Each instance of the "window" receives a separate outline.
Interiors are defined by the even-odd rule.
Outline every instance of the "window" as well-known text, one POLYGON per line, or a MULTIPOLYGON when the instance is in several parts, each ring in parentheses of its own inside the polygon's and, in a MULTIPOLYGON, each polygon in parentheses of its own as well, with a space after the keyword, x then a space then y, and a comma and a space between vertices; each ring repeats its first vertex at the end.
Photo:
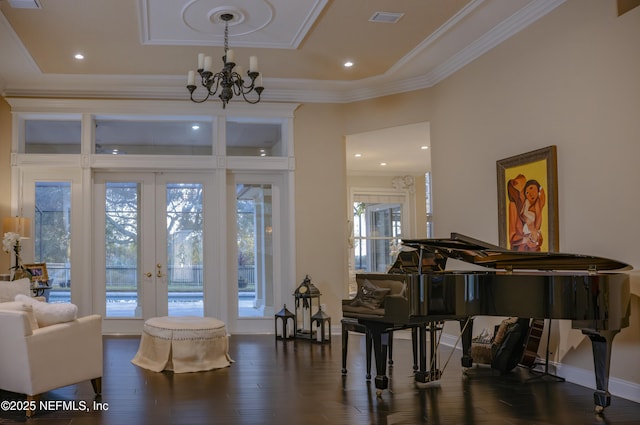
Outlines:
POLYGON ((395 259, 396 251, 402 232, 402 208, 400 204, 390 203, 376 203, 354 202, 353 206, 354 212, 354 238, 355 260, 355 271, 386 272, 389 267, 395 259))
POLYGON ((50 296, 62 301, 72 301, 84 311, 103 313, 103 333, 138 333, 145 317, 176 315, 177 300, 188 301, 206 315, 221 318, 230 332, 251 333, 272 331, 274 314, 292 296, 288 285, 296 283, 295 258, 290 252, 295 236, 294 220, 288 216, 293 212, 293 112, 298 105, 281 102, 263 107, 236 105, 230 110, 220 112, 182 101, 113 100, 104 104, 91 99, 60 99, 43 107, 41 99, 20 99, 20 110, 14 110, 12 136, 17 173, 11 187, 20 195, 11 201, 11 209, 32 218, 32 236, 23 249, 24 262, 46 262, 52 283, 50 296), (230 230, 239 218, 240 234, 230 230), (239 185, 244 186, 235 199, 231 193, 239 185), (242 252, 237 267, 235 262, 238 249, 242 252), (246 244, 237 246, 236 235, 246 244))
POLYGON ((211 121, 197 118, 185 120, 163 120, 159 118, 152 120, 120 120, 105 118, 98 118, 95 122, 95 153, 109 155, 212 155, 213 137, 211 121))
POLYGON ((425 190, 426 212, 426 224, 427 238, 432 238, 434 234, 433 223, 433 216, 432 195, 431 190, 432 186, 431 177, 431 172, 427 172, 425 175, 425 190))
POLYGON ((25 148, 25 153, 46 154, 79 154, 81 150, 81 120, 35 120, 29 119, 25 121, 25 134, 24 138, 25 148))
POLYGON ((278 157, 287 155, 286 149, 282 139, 282 124, 278 121, 273 122, 254 119, 228 118, 226 122, 226 153, 230 156, 278 157))

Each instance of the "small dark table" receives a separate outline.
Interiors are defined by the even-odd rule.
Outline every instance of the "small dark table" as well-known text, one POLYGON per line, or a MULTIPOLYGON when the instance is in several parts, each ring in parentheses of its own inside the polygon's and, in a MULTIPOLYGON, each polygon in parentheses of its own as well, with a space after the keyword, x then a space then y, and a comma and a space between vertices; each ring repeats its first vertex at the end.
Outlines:
POLYGON ((51 289, 51 287, 48 281, 36 281, 31 283, 31 290, 33 294, 34 298, 36 296, 45 296, 46 291, 50 289, 51 289))

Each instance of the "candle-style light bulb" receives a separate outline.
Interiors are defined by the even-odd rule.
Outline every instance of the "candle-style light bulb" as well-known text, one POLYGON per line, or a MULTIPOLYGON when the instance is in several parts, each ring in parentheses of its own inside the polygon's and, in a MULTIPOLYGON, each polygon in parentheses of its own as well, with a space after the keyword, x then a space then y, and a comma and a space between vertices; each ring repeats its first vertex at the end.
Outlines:
POLYGON ((203 69, 206 71, 211 71, 211 65, 212 61, 211 56, 205 56, 204 59, 204 65, 203 69))
POLYGON ((226 63, 235 62, 235 54, 233 50, 234 49, 228 49, 226 53, 226 63))

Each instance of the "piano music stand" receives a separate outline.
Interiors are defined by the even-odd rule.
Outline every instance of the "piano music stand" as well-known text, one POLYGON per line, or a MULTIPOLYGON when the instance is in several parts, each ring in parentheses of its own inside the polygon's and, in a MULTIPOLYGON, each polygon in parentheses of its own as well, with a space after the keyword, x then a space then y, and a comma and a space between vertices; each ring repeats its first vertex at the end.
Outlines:
POLYGON ((545 359, 544 363, 539 362, 535 362, 532 367, 528 368, 530 372, 535 375, 525 381, 528 382, 545 379, 546 377, 550 377, 552 381, 560 382, 564 382, 565 378, 549 373, 549 355, 550 331, 551 327, 552 319, 548 319, 547 336, 547 342, 545 352, 545 359), (540 371, 532 369, 537 365, 544 365, 544 371, 540 371))

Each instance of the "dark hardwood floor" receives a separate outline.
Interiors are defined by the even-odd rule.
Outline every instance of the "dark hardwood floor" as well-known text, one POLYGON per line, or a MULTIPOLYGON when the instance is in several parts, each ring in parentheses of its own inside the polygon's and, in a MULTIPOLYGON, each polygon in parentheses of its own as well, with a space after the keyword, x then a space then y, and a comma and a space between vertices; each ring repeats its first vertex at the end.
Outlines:
MULTIPOLYGON (((41 411, 28 420, 18 412, 0 411, 0 424, 23 423, 53 425, 71 424, 75 425, 250 424, 270 425, 363 424, 610 424, 640 424, 640 404, 616 397, 602 415, 595 415, 592 389, 573 384, 541 380, 526 382, 530 372, 521 368, 503 376, 485 367, 476 367, 463 374, 459 364, 459 351, 454 352, 440 382, 417 389, 413 382, 410 340, 396 338, 394 345, 394 367, 389 371, 390 387, 377 399, 373 383, 365 380, 364 340, 361 334, 352 334, 349 339, 348 376, 341 376, 341 340, 334 335, 331 345, 320 345, 300 340, 283 342, 266 335, 255 336, 239 335, 230 337, 230 353, 235 362, 228 368, 198 373, 174 374, 170 372, 156 373, 139 368, 130 363, 138 348, 139 337, 105 337, 103 392, 99 402, 104 410, 94 410, 94 396, 89 382, 66 387, 44 394, 42 400, 54 402, 52 411, 41 411), (74 412, 63 402, 87 403, 89 412, 74 412)), ((24 396, 0 391, 0 400, 24 400, 24 396)), ((445 346, 441 351, 443 365, 451 349, 445 346)))

